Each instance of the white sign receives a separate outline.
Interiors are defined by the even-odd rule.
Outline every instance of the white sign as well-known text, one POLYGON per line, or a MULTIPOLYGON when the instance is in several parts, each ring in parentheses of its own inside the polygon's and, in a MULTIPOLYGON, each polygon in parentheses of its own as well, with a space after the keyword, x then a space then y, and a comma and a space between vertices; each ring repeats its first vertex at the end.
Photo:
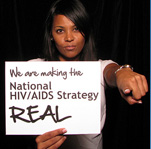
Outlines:
POLYGON ((42 134, 46 132, 60 128, 67 128, 67 134, 91 134, 100 133, 100 120, 101 104, 100 99, 101 94, 100 83, 101 73, 100 75, 101 66, 100 62, 93 62, 5 62, 5 84, 6 120, 6 135, 37 135, 42 134))

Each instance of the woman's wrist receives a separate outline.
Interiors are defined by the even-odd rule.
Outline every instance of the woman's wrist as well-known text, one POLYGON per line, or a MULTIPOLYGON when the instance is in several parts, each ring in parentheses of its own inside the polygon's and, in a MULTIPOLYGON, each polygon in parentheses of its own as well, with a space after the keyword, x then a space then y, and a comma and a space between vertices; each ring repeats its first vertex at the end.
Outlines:
POLYGON ((127 68, 133 71, 133 67, 131 65, 127 64, 120 66, 115 72, 115 74, 119 71, 123 69, 127 68))
POLYGON ((116 87, 117 85, 117 78, 120 73, 124 73, 126 71, 133 71, 133 67, 127 64, 125 65, 120 66, 120 65, 113 63, 114 64, 110 64, 105 68, 104 73, 104 75, 107 85, 111 87, 116 87))

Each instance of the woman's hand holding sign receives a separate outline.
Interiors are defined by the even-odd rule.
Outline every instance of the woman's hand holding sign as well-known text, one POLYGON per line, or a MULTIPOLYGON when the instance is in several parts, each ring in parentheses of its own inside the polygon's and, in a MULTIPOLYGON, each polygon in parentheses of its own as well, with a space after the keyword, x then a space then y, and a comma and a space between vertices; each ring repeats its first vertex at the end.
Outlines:
POLYGON ((67 132, 67 130, 63 128, 62 128, 60 129, 59 129, 52 131, 46 133, 37 137, 36 140, 37 145, 37 149, 55 149, 59 148, 66 139, 65 135, 64 137, 63 134, 67 132))

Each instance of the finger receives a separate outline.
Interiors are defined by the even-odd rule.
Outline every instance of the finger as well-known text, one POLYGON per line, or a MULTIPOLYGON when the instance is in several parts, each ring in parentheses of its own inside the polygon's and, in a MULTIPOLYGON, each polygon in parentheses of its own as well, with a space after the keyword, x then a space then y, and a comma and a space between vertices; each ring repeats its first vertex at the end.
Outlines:
POLYGON ((145 77, 146 76, 140 75, 136 75, 138 76, 135 76, 136 83, 132 82, 134 83, 133 86, 133 90, 132 88, 133 92, 132 90, 133 96, 136 100, 137 100, 141 99, 143 95, 144 96, 145 96, 147 91, 148 91, 148 86, 147 81, 145 77))
POLYGON ((52 131, 46 133, 37 137, 36 140, 37 143, 42 142, 43 142, 58 135, 60 135, 65 133, 68 131, 64 128, 60 128, 62 129, 59 129, 52 131))
POLYGON ((148 91, 148 86, 147 81, 145 77, 146 76, 140 75, 137 74, 136 76, 132 78, 128 88, 123 91, 124 94, 126 95, 130 95, 131 91, 132 91, 132 97, 137 100, 139 100, 143 97, 141 96, 145 96, 147 91, 148 91))
POLYGON ((64 135, 63 137, 50 147, 47 149, 56 149, 60 147, 64 142, 66 139, 66 137, 64 135))
POLYGON ((125 96, 124 98, 130 105, 137 104, 142 104, 142 100, 136 100, 134 99, 130 96, 125 96))
POLYGON ((144 80, 142 75, 138 75, 134 78, 136 78, 137 83, 141 96, 141 97, 145 95, 146 93, 145 87, 143 82, 144 80))
POLYGON ((59 145, 61 145, 65 141, 66 138, 65 136, 56 136, 56 137, 52 138, 40 144, 40 148, 51 148, 51 147, 58 146, 59 147, 59 145), (61 140, 61 141, 60 141, 61 140), (60 143, 61 142, 61 143, 60 143))
POLYGON ((136 77, 133 77, 131 80, 130 84, 129 82, 129 88, 132 92, 132 99, 133 97, 136 101, 137 100, 141 99, 142 95, 140 88, 141 85, 142 87, 142 84, 140 80, 138 81, 136 77))
POLYGON ((148 92, 148 84, 145 76, 143 75, 142 74, 143 85, 146 92, 148 92))

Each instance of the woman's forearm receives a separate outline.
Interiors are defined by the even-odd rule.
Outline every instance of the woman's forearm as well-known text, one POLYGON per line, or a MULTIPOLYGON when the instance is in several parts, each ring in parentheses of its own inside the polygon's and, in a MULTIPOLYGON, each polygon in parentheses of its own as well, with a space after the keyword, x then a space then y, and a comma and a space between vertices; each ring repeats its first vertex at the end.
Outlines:
POLYGON ((114 63, 110 63, 112 64, 107 65, 104 70, 103 74, 106 82, 108 86, 112 87, 116 87, 117 86, 116 81, 116 77, 115 72, 120 66, 114 63))

